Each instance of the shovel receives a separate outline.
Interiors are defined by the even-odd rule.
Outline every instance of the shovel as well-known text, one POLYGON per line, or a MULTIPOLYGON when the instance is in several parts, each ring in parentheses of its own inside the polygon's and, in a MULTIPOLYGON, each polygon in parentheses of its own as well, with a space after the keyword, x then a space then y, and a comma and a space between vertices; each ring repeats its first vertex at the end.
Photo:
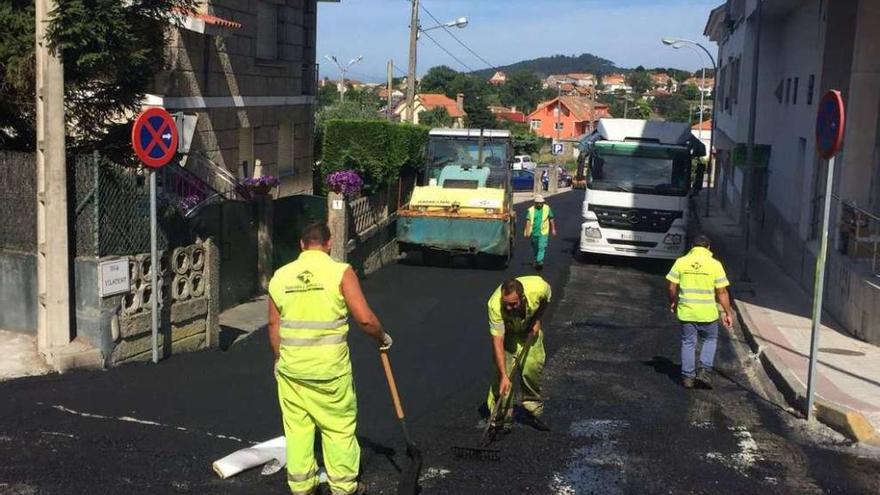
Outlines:
POLYGON ((418 493, 418 482, 423 461, 421 452, 412 440, 410 436, 406 425, 404 412, 401 403, 387 351, 380 351, 380 356, 390 391, 396 415, 400 423, 403 434, 407 447, 407 455, 410 459, 410 463, 402 473, 401 477, 398 484, 397 495, 414 495, 418 493))

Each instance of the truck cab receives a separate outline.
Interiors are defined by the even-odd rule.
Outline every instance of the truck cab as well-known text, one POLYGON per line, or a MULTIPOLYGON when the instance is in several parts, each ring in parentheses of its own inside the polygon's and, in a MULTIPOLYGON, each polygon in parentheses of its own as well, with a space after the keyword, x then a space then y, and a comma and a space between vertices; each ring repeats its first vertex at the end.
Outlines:
POLYGON ((532 161, 531 155, 515 155, 513 161, 513 170, 534 170, 536 167, 536 163, 532 161))
POLYGON ((625 119, 601 119, 596 131, 583 139, 581 151, 585 158, 585 195, 582 212, 583 220, 580 238, 580 252, 585 253, 664 259, 675 259, 683 254, 691 234, 693 209, 692 197, 702 186, 704 167, 697 160, 705 154, 705 146, 692 135, 688 124, 625 119))
POLYGON ((511 180, 512 137, 509 131, 477 129, 432 129, 429 133, 426 161, 420 184, 416 186, 409 201, 398 213, 397 232, 400 250, 404 252, 417 250, 427 254, 468 254, 476 256, 486 256, 505 264, 512 254, 514 227, 511 180))

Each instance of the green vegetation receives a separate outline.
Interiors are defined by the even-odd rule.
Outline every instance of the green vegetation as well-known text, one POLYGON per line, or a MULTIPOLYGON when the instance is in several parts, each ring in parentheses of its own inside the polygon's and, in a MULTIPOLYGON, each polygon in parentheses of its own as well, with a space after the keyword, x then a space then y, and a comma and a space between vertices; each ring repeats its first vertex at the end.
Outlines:
POLYGON ((636 96, 642 96, 653 88, 653 82, 649 73, 642 67, 640 66, 627 76, 627 83, 632 89, 636 96))
MULTIPOLYGON (((163 69, 166 29, 176 9, 192 9, 195 0, 136 0, 129 2, 101 0, 66 0, 60 2, 48 27, 50 45, 59 50, 64 61, 66 114, 68 123, 76 121, 78 132, 69 134, 68 145, 84 151, 90 147, 99 145, 106 150, 130 139, 125 131, 130 124, 114 124, 113 117, 138 110, 154 75, 163 69)), ((6 0, 0 4, 0 25, 4 26, 0 40, 0 148, 30 150, 35 146, 35 74, 34 47, 35 17, 33 0, 6 0)))
MULTIPOLYGON (((613 62, 594 55, 585 53, 577 56, 556 55, 518 62, 510 65, 496 68, 509 74, 522 71, 545 76, 555 74, 580 73, 587 72, 601 74, 613 72, 619 70, 613 62)), ((486 80, 493 75, 496 69, 487 69, 473 72, 472 75, 486 80)))
POLYGON ((402 169, 409 167, 414 168, 422 166, 429 127, 393 123, 385 121, 345 120, 330 120, 324 123, 323 142, 323 159, 320 166, 320 177, 325 177, 334 171, 350 169, 359 171, 364 180, 364 193, 368 194, 380 187, 390 183, 398 178, 402 169))
POLYGON ((442 127, 451 127, 453 123, 453 119, 452 119, 445 107, 439 107, 423 112, 419 116, 419 120, 422 125, 433 128, 442 127))

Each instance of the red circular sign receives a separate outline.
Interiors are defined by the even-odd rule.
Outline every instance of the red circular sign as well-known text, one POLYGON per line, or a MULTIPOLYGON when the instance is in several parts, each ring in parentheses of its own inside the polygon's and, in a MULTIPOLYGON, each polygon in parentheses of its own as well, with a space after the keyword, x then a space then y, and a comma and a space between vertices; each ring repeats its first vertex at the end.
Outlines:
POLYGON ((821 157, 827 160, 833 157, 840 149, 843 141, 845 128, 845 106, 841 93, 836 90, 832 90, 825 94, 819 104, 816 129, 816 137, 817 149, 821 157))
POLYGON ((141 160, 143 164, 151 168, 160 168, 167 164, 177 153, 178 143, 178 132, 173 118, 165 109, 156 107, 145 110, 136 118, 132 128, 132 145, 136 155, 141 160))

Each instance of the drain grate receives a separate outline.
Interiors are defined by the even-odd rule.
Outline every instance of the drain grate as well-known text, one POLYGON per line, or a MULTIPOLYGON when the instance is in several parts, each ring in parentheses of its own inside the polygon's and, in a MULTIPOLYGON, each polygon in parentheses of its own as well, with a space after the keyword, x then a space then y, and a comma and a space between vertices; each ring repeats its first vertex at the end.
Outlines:
POLYGON ((819 352, 834 354, 850 356, 865 356, 864 352, 855 351, 846 349, 834 348, 819 348, 819 352))

